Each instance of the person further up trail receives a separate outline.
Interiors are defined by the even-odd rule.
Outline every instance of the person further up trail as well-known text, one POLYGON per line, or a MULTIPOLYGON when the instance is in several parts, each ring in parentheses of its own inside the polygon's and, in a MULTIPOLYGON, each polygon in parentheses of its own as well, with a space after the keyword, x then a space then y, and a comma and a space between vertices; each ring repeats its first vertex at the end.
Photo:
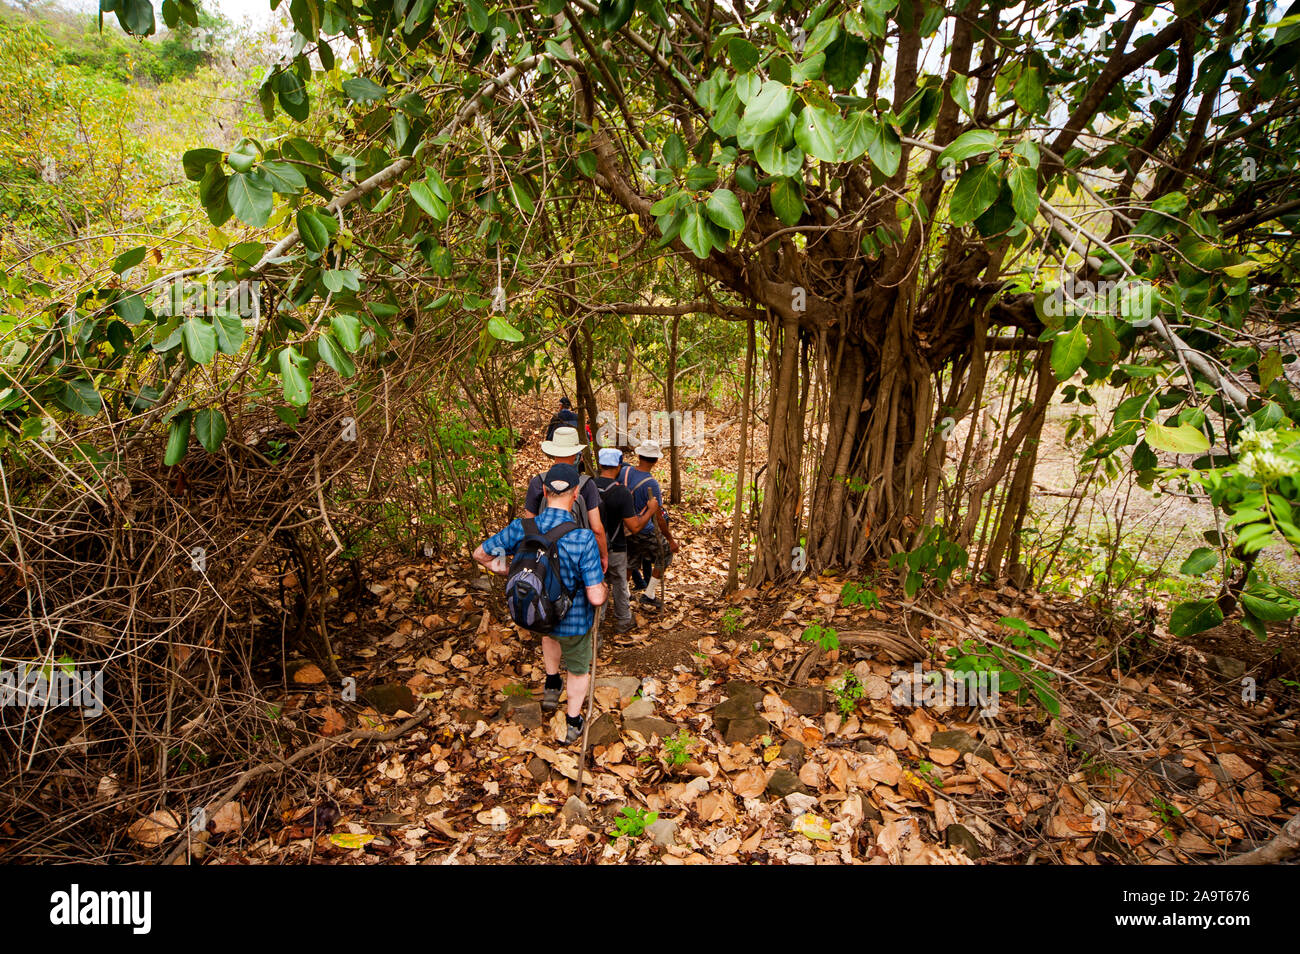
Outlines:
POLYGON ((631 493, 618 477, 622 461, 622 453, 618 448, 601 448, 598 454, 600 474, 595 480, 602 498, 601 509, 602 522, 607 529, 609 556, 607 579, 611 592, 614 616, 611 632, 616 635, 629 631, 636 625, 631 612, 628 582, 628 538, 644 529, 658 511, 660 503, 652 497, 642 513, 636 510, 631 493))
POLYGON ((644 560, 650 564, 650 578, 640 598, 642 603, 657 610, 663 610, 663 603, 659 596, 664 572, 679 547, 671 532, 664 512, 661 488, 651 471, 663 456, 658 442, 644 441, 636 448, 637 462, 635 466, 624 466, 619 477, 633 495, 633 505, 638 513, 642 513, 652 499, 658 503, 652 521, 628 539, 628 565, 640 565, 644 560))

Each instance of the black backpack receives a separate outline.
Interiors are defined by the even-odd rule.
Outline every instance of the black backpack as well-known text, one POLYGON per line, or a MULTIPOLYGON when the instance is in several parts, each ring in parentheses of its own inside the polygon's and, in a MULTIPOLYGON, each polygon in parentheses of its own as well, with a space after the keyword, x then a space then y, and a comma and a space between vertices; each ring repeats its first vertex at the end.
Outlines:
POLYGON ((521 627, 535 632, 550 633, 568 613, 573 603, 573 595, 565 589, 560 572, 558 541, 568 533, 579 528, 575 522, 565 521, 545 532, 540 532, 533 518, 522 520, 524 536, 509 567, 505 586, 507 607, 512 620, 521 627))

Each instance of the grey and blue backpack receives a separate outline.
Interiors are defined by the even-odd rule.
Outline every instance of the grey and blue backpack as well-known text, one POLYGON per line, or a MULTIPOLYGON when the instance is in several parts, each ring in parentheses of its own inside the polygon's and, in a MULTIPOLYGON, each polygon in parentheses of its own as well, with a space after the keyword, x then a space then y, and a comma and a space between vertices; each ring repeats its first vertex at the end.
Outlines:
POLYGON ((573 595, 565 589, 560 572, 558 541, 571 531, 580 529, 574 521, 565 521, 544 532, 539 530, 534 519, 528 517, 522 521, 524 536, 509 567, 505 587, 507 607, 512 620, 521 627, 538 633, 550 633, 568 613, 573 603, 573 595))

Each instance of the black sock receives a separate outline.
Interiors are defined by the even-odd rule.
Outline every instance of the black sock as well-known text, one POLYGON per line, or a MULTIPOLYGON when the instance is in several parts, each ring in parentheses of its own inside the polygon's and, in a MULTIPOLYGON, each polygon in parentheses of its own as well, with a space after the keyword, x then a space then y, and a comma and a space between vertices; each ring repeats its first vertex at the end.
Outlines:
POLYGON ((581 728, 583 721, 583 716, 581 713, 575 716, 566 715, 566 721, 568 725, 577 728, 581 728))
POLYGON ((545 689, 558 689, 562 688, 563 683, 560 673, 548 674, 545 681, 545 689))

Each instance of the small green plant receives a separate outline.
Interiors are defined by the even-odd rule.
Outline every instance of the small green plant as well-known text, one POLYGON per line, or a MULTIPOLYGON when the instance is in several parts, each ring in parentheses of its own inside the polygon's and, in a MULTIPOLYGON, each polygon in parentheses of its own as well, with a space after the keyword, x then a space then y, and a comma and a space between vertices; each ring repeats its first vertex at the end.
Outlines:
POLYGON ((721 618, 721 628, 726 635, 732 636, 742 628, 742 623, 743 613, 740 608, 736 607, 728 610, 721 618))
POLYGON ((526 697, 531 696, 531 691, 529 687, 519 683, 511 683, 502 688, 502 693, 508 697, 526 697))
POLYGON ((928 529, 920 538, 920 544, 912 551, 891 555, 888 566, 902 574, 905 594, 909 600, 924 587, 936 585, 940 588, 946 586, 955 570, 966 567, 969 555, 965 549, 948 539, 942 526, 936 525, 928 529))
POLYGON ((847 716, 855 710, 860 699, 864 697, 866 690, 855 674, 850 671, 846 671, 841 678, 829 685, 835 697, 837 707, 841 715, 847 716))
POLYGON ((985 645, 969 639, 946 651, 952 659, 951 669, 957 673, 997 673, 997 692, 1005 690, 1018 693, 1018 702, 1023 704, 1032 692, 1046 711, 1055 718, 1060 717, 1060 701, 1051 685, 1054 674, 1040 670, 1026 657, 1040 645, 1054 650, 1059 649, 1059 645, 1044 632, 1033 628, 1019 618, 1001 617, 998 623, 1013 630, 1013 634, 1007 641, 1016 652, 1009 652, 998 646, 985 645))
POLYGON ((690 758, 689 750, 694 746, 696 740, 684 729, 680 729, 676 735, 663 740, 663 750, 667 764, 673 767, 684 765, 690 758))
POLYGON ((759 640, 756 639, 751 642, 750 650, 754 653, 758 653, 761 649, 761 644, 759 640))
POLYGON ((941 772, 929 761, 925 760, 918 761, 918 775, 922 776, 925 780, 936 788, 942 789, 943 785, 943 780, 941 772))
POLYGON ((696 666, 699 671, 702 678, 707 678, 711 671, 708 665, 708 655, 700 651, 693 651, 692 655, 696 662, 696 666))
POLYGON ((841 591, 841 599, 844 606, 860 605, 869 609, 878 609, 880 605, 878 594, 874 590, 851 581, 845 584, 841 591))
POLYGON ((612 840, 622 836, 636 838, 643 834, 646 828, 658 820, 658 812, 648 811, 644 809, 625 806, 614 821, 614 828, 608 833, 612 840))
POLYGON ((833 628, 814 623, 805 628, 801 636, 802 640, 813 643, 818 646, 824 651, 831 651, 839 648, 838 632, 833 628))

